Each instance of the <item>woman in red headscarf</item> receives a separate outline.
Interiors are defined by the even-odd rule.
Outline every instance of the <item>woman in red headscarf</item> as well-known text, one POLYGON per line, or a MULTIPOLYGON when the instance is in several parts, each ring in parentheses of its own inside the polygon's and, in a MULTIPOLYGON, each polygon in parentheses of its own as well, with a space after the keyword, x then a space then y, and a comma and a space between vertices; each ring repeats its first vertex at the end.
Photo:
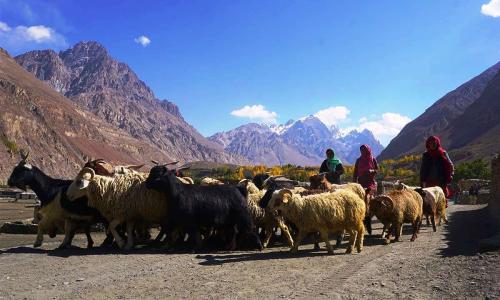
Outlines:
MULTIPOLYGON (((377 184, 375 178, 375 176, 378 170, 378 165, 376 159, 373 157, 371 149, 368 145, 361 145, 360 148, 361 155, 356 161, 354 170, 353 175, 353 181, 358 183, 365 189, 369 189, 368 192, 373 195, 377 189, 377 184)), ((371 235, 371 221, 368 216, 364 221, 368 234, 371 235)))
POLYGON ((440 140, 437 136, 430 136, 426 142, 426 152, 422 155, 422 159, 420 171, 420 185, 423 187, 427 187, 438 186, 442 188, 445 194, 446 198, 449 198, 450 192, 448 186, 451 182, 454 171, 454 166, 446 151, 442 148, 440 140))

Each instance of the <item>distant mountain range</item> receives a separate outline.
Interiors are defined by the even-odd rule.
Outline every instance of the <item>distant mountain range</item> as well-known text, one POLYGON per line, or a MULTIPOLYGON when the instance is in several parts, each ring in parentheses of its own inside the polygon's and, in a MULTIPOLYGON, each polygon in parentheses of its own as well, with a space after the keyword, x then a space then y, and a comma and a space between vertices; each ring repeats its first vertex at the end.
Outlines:
POLYGON ((221 132, 213 135, 208 139, 221 145, 227 152, 243 156, 254 164, 261 164, 269 166, 288 164, 307 166, 319 165, 325 158, 326 149, 333 148, 337 156, 347 164, 353 164, 359 155, 359 146, 363 144, 369 144, 377 156, 384 148, 369 130, 358 131, 354 130, 344 134, 336 127, 329 128, 315 116, 309 116, 296 121, 290 120, 286 124, 272 125, 250 123, 226 132, 221 132))
POLYGON ((500 152, 500 145, 498 141, 500 134, 500 61, 482 73, 445 95, 414 120, 406 125, 381 153, 378 159, 396 158, 408 154, 420 153, 424 151, 425 139, 431 135, 441 136, 443 145, 455 161, 470 160, 478 158, 489 158, 492 154, 500 152))

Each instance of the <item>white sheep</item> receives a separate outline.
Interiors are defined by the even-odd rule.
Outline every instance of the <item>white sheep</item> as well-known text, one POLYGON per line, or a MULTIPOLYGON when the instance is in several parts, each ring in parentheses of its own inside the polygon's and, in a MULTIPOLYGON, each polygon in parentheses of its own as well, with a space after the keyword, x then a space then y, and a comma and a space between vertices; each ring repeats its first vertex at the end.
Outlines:
POLYGON ((449 223, 448 222, 446 215, 446 198, 444 192, 442 188, 438 186, 434 186, 436 187, 432 187, 422 188, 425 194, 425 198, 434 203, 436 208, 436 216, 440 218, 438 224, 439 226, 443 223, 442 222, 443 219, 445 223, 449 223))
POLYGON ((223 181, 222 183, 220 180, 208 177, 204 177, 201 181, 200 185, 204 186, 213 185, 223 185, 223 181))
POLYGON ((291 236, 290 231, 283 218, 274 214, 272 210, 266 209, 259 206, 261 200, 267 192, 266 190, 259 190, 255 184, 250 179, 242 179, 237 185, 246 188, 248 192, 247 199, 247 204, 253 223, 256 228, 262 228, 266 232, 261 245, 266 248, 274 231, 274 228, 278 227, 290 246, 293 246, 293 240, 291 236))
POLYGON ((333 254, 333 249, 329 241, 329 233, 341 233, 344 229, 350 234, 349 244, 346 253, 351 253, 355 244, 358 252, 362 251, 363 243, 364 227, 363 220, 365 217, 366 209, 364 201, 356 194, 348 190, 341 190, 305 196, 297 194, 293 194, 291 190, 284 189, 274 193, 268 207, 279 212, 288 220, 296 225, 298 233, 291 251, 296 253, 302 240, 307 234, 319 232, 322 239, 325 243, 329 254, 333 254))
POLYGON ((164 222, 167 214, 167 204, 163 194, 154 190, 147 189, 145 183, 147 174, 135 173, 124 174, 120 176, 110 177, 95 175, 94 169, 88 168, 83 168, 68 189, 67 194, 70 200, 76 199, 85 195, 88 199, 88 205, 95 208, 110 222, 109 227, 117 243, 120 248, 131 249, 134 245, 134 227, 137 222, 144 222, 156 224, 164 222), (124 241, 117 231, 117 227, 121 224, 126 224, 127 230, 127 241, 126 246, 124 241))

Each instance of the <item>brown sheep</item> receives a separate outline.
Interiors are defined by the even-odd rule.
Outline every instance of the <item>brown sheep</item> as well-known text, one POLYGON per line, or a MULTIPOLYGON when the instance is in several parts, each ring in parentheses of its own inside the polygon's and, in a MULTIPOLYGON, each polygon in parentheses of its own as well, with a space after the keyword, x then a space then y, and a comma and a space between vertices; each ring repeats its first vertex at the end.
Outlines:
POLYGON ((385 195, 378 196, 372 199, 370 205, 370 216, 375 215, 383 224, 384 228, 390 228, 386 236, 386 243, 390 243, 390 236, 393 228, 396 230, 395 237, 395 241, 400 241, 403 223, 411 223, 413 230, 411 241, 415 240, 421 225, 423 212, 422 213, 423 199, 419 194, 413 190, 407 189, 402 190, 394 190, 385 195))

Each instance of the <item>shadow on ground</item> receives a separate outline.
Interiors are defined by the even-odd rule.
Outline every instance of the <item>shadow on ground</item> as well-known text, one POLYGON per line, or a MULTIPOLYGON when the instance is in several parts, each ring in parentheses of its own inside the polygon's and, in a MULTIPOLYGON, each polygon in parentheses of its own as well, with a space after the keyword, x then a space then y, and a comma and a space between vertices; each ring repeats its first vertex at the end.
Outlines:
POLYGON ((440 254, 445 257, 460 256, 458 255, 469 256, 476 255, 479 251, 479 241, 482 239, 487 238, 495 233, 495 227, 489 216, 488 206, 471 210, 457 211, 453 213, 449 219, 450 222, 446 225, 447 232, 445 234, 445 238, 447 242, 447 247, 439 250, 441 250, 440 254))

